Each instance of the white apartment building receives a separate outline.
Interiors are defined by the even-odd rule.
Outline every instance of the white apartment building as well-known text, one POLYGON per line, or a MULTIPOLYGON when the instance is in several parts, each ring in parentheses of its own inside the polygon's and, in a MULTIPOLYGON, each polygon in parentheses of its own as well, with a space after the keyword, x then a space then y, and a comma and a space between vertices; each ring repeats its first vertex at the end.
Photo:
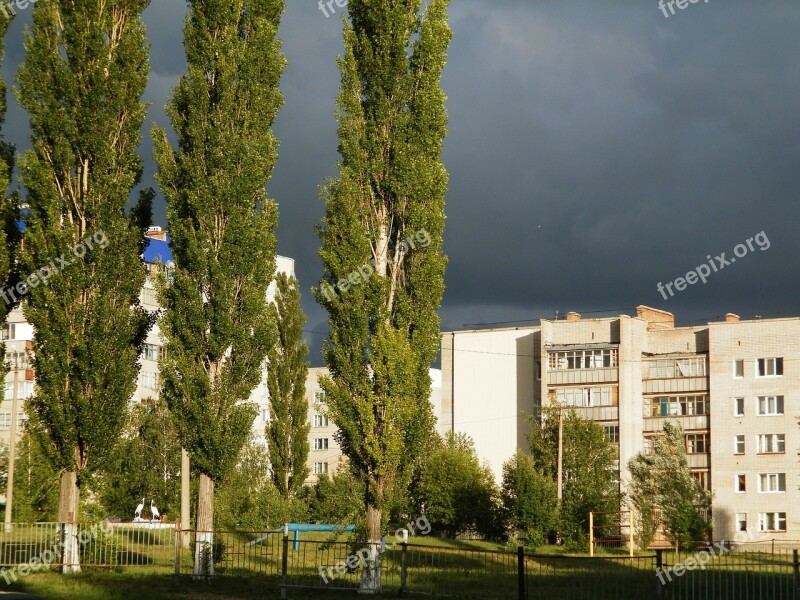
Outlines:
MULTIPOLYGON (((15 359, 19 365, 17 392, 18 404, 18 416, 17 437, 22 430, 26 417, 23 410, 24 400, 33 394, 34 384, 34 372, 28 367, 26 349, 31 352, 34 331, 32 325, 26 322, 20 306, 8 315, 1 334, 6 346, 6 359, 12 367, 6 376, 4 396, 0 410, 0 441, 8 445, 12 409, 14 370, 15 359)), ((160 386, 158 360, 163 350, 163 343, 157 323, 148 334, 144 351, 140 359, 141 366, 136 390, 130 400, 131 405, 158 396, 160 386)), ((143 258, 149 270, 156 269, 158 264, 168 265, 172 259, 167 239, 167 233, 159 227, 151 227, 146 235, 150 239, 143 258)), ((257 405, 259 411, 252 427, 253 434, 257 442, 265 444, 265 426, 269 419, 267 381, 267 368, 265 361, 260 382, 249 399, 257 405)), ((147 279, 140 294, 141 305, 148 310, 154 311, 159 308, 153 283, 147 279)), ((294 260, 283 256, 276 256, 277 271, 294 277, 294 260)), ((267 291, 268 300, 274 298, 275 286, 273 281, 267 291)))
POLYGON ((583 319, 576 313, 568 313, 565 320, 542 320, 539 326, 442 333, 442 368, 443 372, 442 423, 445 429, 470 435, 482 460, 487 461, 499 482, 503 463, 519 448, 526 450, 531 415, 551 401, 576 408, 583 416, 601 423, 618 447, 622 492, 628 480, 626 465, 639 451, 646 451, 666 420, 679 421, 683 427, 688 459, 693 475, 714 494, 713 513, 716 539, 732 539, 737 532, 789 539, 800 533, 800 511, 792 514, 790 503, 799 501, 796 461, 800 442, 797 419, 800 414, 800 364, 800 318, 743 321, 730 313, 723 322, 691 327, 676 327, 673 314, 640 305, 635 316, 583 319))

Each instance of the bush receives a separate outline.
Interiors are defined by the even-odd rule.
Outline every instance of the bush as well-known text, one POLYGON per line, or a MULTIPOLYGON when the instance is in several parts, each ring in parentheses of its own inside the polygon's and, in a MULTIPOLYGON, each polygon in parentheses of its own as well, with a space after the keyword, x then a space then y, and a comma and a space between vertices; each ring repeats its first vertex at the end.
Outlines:
POLYGON ((518 451, 516 455, 503 465, 503 480, 501 496, 506 529, 519 536, 524 545, 534 547, 544 545, 552 536, 558 521, 557 496, 556 487, 551 480, 535 468, 533 460, 522 451, 518 451))

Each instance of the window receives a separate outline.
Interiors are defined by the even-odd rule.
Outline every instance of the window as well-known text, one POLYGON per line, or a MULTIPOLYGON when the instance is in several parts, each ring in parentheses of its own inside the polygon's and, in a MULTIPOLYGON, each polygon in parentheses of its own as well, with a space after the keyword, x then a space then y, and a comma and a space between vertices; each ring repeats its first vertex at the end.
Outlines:
POLYGON ((535 361, 534 372, 536 382, 537 380, 538 382, 541 378, 541 365, 540 361, 535 361))
POLYGON ((329 423, 327 416, 321 415, 314 415, 314 427, 327 427, 329 423))
POLYGON ((709 471, 692 471, 691 475, 704 490, 710 491, 709 478, 709 471))
POLYGON ((771 512, 767 513, 759 513, 759 531, 786 531, 786 512, 771 512))
POLYGON ((777 453, 785 453, 785 434, 760 434, 758 437, 758 453, 762 454, 777 453))
POLYGON ((141 298, 142 304, 157 305, 158 303, 157 291, 152 288, 146 287, 142 289, 142 293, 141 298))
POLYGON ((649 398, 645 398, 644 411, 644 417, 664 417, 705 415, 709 414, 708 396, 702 395, 695 395, 693 396, 665 396, 649 398))
POLYGON ((325 402, 326 395, 324 391, 316 391, 314 394, 314 403, 316 404, 320 404, 325 402))
POLYGON ((0 330, 0 340, 11 340, 16 339, 15 328, 15 323, 5 323, 0 330))
POLYGON ((686 450, 687 454, 704 454, 707 450, 707 433, 695 433, 693 434, 686 434, 686 450))
POLYGON ((744 397, 734 398, 734 416, 744 416, 744 397))
POLYGON ((758 377, 775 377, 783 375, 783 358, 780 357, 776 358, 762 358, 757 360, 757 371, 758 377))
POLYGON ((570 370, 574 369, 607 368, 617 367, 618 350, 614 348, 612 349, 582 350, 550 352, 548 356, 548 364, 550 370, 570 370))
POLYGON ((159 389, 160 381, 160 374, 156 372, 142 372, 141 375, 141 386, 146 389, 157 390, 159 389))
POLYGON ((736 435, 735 438, 735 451, 734 449, 735 454, 745 454, 745 435, 736 435))
POLYGON ((143 353, 145 360, 157 361, 159 357, 159 347, 155 345, 149 344, 145 344, 144 349, 144 353, 143 353))
POLYGON ((588 387, 586 388, 557 388, 556 393, 557 403, 561 405, 580 407, 612 406, 612 387, 588 387))
POLYGON ((329 438, 314 438, 314 450, 327 450, 329 447, 329 438))
POLYGON ((738 493, 742 493, 746 492, 746 474, 737 474, 735 481, 735 491, 738 493))
POLYGON ((7 411, 2 411, 4 412, 0 412, 0 430, 4 431, 8 431, 11 426, 11 412, 7 411))
POLYGON ((736 532, 747 532, 747 513, 736 513, 736 532))
POLYGON ((315 462, 313 471, 316 475, 328 473, 328 462, 315 462))
POLYGON ((744 378, 744 360, 734 360, 734 378, 744 378))
POLYGON ((619 443, 619 425, 603 425, 605 432, 608 439, 611 443, 619 443))
POLYGON ((705 357, 698 357, 696 358, 668 359, 660 359, 649 362, 649 379, 660 379, 682 377, 701 377, 707 374, 705 357))
POLYGON ((762 473, 759 477, 759 493, 778 493, 786 491, 786 478, 785 473, 762 473))
POLYGON ((269 409, 267 408, 261 408, 260 411, 261 418, 262 422, 267 423, 269 420, 269 409))
POLYGON ((758 398, 758 403, 759 409, 758 414, 763 416, 776 415, 784 415, 784 396, 764 396, 758 398))

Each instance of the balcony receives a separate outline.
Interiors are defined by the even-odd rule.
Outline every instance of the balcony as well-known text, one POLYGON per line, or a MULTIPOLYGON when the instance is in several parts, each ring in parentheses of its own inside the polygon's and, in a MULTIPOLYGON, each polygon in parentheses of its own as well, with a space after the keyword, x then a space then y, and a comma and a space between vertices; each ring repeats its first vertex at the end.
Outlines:
POLYGON ((707 415, 696 415, 692 416, 651 417, 645 417, 643 421, 643 432, 652 432, 661 431, 666 421, 681 425, 684 431, 699 430, 707 430, 709 426, 707 415))
POLYGON ((589 384, 618 382, 618 368, 614 367, 610 368, 578 369, 552 370, 547 372, 547 385, 589 384))

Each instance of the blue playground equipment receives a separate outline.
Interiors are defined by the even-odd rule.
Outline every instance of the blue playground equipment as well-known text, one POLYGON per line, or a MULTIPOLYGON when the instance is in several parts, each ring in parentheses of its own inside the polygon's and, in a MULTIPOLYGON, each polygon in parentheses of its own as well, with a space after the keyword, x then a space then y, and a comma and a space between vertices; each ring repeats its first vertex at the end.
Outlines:
POLYGON ((347 526, 324 524, 305 524, 290 523, 269 532, 264 536, 248 543, 247 546, 253 546, 258 544, 272 535, 278 533, 284 533, 288 536, 288 532, 294 532, 293 541, 293 548, 295 551, 299 550, 300 532, 349 532, 354 531, 354 525, 347 526))

